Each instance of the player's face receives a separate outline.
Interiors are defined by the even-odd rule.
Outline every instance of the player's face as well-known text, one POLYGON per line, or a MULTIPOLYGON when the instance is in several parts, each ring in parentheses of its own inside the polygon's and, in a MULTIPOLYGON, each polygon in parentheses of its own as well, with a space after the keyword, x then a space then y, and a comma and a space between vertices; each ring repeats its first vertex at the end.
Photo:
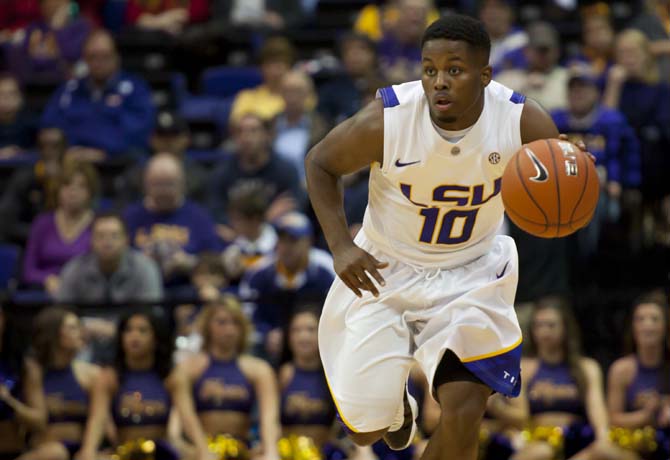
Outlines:
POLYGON ((633 333, 635 342, 639 346, 657 346, 659 343, 662 344, 665 337, 665 323, 663 313, 660 306, 654 303, 645 303, 637 306, 633 316, 633 333))
POLYGON ((436 124, 445 129, 457 130, 467 128, 476 122, 481 112, 483 105, 483 91, 491 79, 491 68, 483 61, 482 57, 465 42, 441 39, 435 39, 425 43, 422 50, 422 83, 429 105, 431 117, 436 124))

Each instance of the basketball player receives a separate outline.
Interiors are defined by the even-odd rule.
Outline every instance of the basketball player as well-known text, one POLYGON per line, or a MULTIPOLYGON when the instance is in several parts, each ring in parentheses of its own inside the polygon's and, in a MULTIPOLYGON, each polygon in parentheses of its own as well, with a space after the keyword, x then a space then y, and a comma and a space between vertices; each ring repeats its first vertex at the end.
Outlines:
POLYGON ((307 156, 306 168, 310 198, 334 258, 334 265, 339 278, 334 281, 324 306, 319 329, 319 345, 325 373, 341 419, 358 445, 369 445, 382 437, 393 450, 409 446, 416 430, 417 403, 407 394, 406 381, 413 362, 419 362, 441 407, 441 419, 421 459, 476 459, 480 421, 492 390, 508 396, 518 396, 521 347, 521 333, 513 307, 518 275, 516 248, 511 237, 495 235, 502 221, 501 178, 507 160, 527 142, 559 136, 552 119, 538 104, 491 80, 490 39, 480 22, 467 16, 449 15, 430 25, 422 38, 422 80, 380 89, 379 98, 332 130, 307 156), (362 229, 352 241, 343 212, 341 177, 371 164, 369 199, 362 229))

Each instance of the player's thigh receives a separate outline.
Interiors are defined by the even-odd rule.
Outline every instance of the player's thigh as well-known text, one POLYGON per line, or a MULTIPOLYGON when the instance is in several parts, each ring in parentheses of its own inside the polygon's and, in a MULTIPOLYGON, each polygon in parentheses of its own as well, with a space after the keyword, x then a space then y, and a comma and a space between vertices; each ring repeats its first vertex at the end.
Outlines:
POLYGON ((412 363, 409 332, 403 323, 400 313, 382 300, 369 295, 358 298, 337 278, 326 299, 319 324, 319 349, 326 377, 340 416, 344 424, 353 432, 371 432, 387 428, 392 422, 403 397, 408 374, 412 363))
POLYGON ((427 281, 425 291, 434 293, 430 307, 425 310, 422 329, 416 337, 417 348, 414 355, 433 388, 437 369, 446 351, 451 350, 469 371, 491 388, 506 395, 518 394, 521 350, 521 332, 514 309, 514 298, 518 277, 516 249, 512 240, 507 237, 498 237, 490 252, 470 264, 441 272, 439 276, 427 281), (449 287, 439 291, 441 286, 449 287))

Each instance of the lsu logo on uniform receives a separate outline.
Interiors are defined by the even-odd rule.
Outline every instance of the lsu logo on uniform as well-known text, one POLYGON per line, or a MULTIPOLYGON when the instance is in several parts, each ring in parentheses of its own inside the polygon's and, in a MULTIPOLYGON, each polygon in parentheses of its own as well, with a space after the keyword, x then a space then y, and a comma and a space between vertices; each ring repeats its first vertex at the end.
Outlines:
POLYGON ((499 194, 501 190, 501 178, 496 178, 493 184, 493 191, 486 195, 484 183, 473 186, 451 185, 439 185, 432 190, 432 201, 430 205, 414 201, 412 197, 412 184, 400 184, 400 189, 404 196, 413 204, 421 208, 419 214, 425 219, 418 239, 420 243, 450 245, 463 243, 469 240, 472 235, 478 212, 481 206, 499 194), (468 209, 445 209, 444 205, 450 203, 459 208, 470 208, 468 209))

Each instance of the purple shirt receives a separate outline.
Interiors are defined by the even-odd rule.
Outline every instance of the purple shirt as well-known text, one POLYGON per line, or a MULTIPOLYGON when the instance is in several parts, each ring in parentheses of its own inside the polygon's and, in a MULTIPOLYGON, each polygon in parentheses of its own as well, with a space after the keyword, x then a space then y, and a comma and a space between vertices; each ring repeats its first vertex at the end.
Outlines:
POLYGON ((72 258, 89 251, 91 236, 91 229, 90 225, 72 241, 65 241, 60 234, 56 225, 54 212, 40 214, 32 224, 24 259, 23 270, 23 282, 43 284, 48 275, 58 274, 63 266, 72 258))
POLYGON ((83 45, 91 30, 91 26, 85 19, 75 19, 60 29, 54 29, 42 20, 34 22, 25 29, 25 39, 9 50, 9 69, 23 81, 45 81, 53 83, 59 83, 67 78, 71 68, 81 56, 83 45), (30 53, 30 44, 32 40, 45 44, 53 39, 58 52, 52 56, 35 56, 30 53))

